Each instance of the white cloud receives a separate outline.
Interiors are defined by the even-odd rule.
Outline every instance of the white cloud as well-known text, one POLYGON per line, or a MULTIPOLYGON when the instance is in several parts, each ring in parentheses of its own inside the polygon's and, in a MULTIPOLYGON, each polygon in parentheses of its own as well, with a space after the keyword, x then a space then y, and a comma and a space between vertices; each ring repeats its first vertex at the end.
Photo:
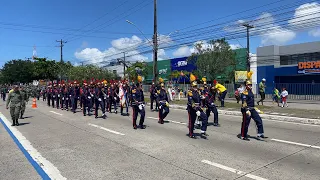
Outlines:
POLYGON ((173 52, 173 56, 176 57, 181 57, 190 56, 192 54, 191 49, 187 46, 183 46, 179 48, 173 52))
POLYGON ((114 40, 111 42, 112 46, 117 49, 124 49, 131 48, 135 48, 142 43, 142 40, 138 37, 134 35, 130 38, 122 38, 114 40))
POLYGON ((230 48, 233 50, 241 48, 241 45, 239 44, 230 44, 230 48))
POLYGON ((316 37, 320 37, 320 28, 316 29, 314 29, 309 31, 309 35, 316 37))
MULTIPOLYGON (((312 2, 314 3, 307 3, 302 5, 298 7, 295 11, 294 17, 290 20, 288 21, 289 25, 296 28, 297 29, 313 28, 319 26, 320 24, 320 4, 316 2, 312 2)), ((320 30, 318 29, 313 29, 309 31, 309 35, 317 37, 320 36, 320 30)))
MULTIPOLYGON (((261 37, 261 44, 264 45, 270 45, 272 44, 277 45, 281 45, 295 38, 296 37, 296 33, 295 32, 288 29, 282 27, 275 23, 274 17, 269 13, 262 13, 259 17, 255 19, 254 23, 248 23, 254 26, 256 28, 251 29, 250 32, 251 35, 260 35, 261 37)), ((233 25, 225 27, 224 30, 228 32, 245 32, 246 28, 241 25, 247 21, 243 20, 237 20, 233 25)))
MULTIPOLYGON (((113 60, 119 58, 123 58, 123 49, 131 48, 130 49, 132 50, 126 52, 126 56, 127 56, 126 60, 129 61, 144 61, 148 59, 146 56, 140 55, 138 50, 136 48, 143 42, 140 38, 136 36, 132 36, 131 38, 122 38, 114 40, 111 43, 112 45, 113 46, 103 51, 102 51, 96 48, 86 48, 80 51, 75 52, 75 54, 74 54, 76 58, 82 60, 87 61, 86 64, 94 64, 98 65, 98 63, 113 60)), ((104 64, 102 65, 106 65, 108 64, 104 64)))
POLYGON ((295 32, 288 29, 282 27, 276 24, 273 17, 270 13, 263 13, 262 15, 258 17, 256 22, 253 25, 256 27, 250 32, 260 34, 262 38, 261 39, 261 44, 264 45, 280 45, 284 44, 289 41, 293 40, 296 36, 295 32))

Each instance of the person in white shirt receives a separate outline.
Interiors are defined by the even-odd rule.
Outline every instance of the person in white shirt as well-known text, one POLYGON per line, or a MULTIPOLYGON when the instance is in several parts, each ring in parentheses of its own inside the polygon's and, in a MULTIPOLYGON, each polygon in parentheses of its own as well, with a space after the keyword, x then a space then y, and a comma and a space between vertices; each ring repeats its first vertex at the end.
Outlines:
POLYGON ((282 103, 282 109, 284 106, 288 107, 287 101, 288 93, 284 87, 281 93, 282 103))

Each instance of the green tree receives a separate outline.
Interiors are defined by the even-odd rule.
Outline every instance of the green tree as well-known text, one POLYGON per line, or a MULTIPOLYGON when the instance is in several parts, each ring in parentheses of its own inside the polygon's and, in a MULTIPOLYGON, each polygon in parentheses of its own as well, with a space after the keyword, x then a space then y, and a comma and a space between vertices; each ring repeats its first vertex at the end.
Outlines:
POLYGON ((138 76, 138 72, 136 71, 141 71, 141 76, 147 77, 146 76, 151 73, 152 73, 152 67, 146 65, 148 64, 144 62, 136 62, 134 63, 126 70, 126 74, 130 76, 129 77, 131 80, 135 80, 137 77, 138 76))
POLYGON ((203 43, 197 43, 195 46, 197 53, 192 54, 188 59, 189 61, 196 59, 197 70, 193 73, 199 78, 206 76, 208 80, 212 80, 217 78, 218 76, 222 76, 228 78, 233 77, 234 72, 236 63, 235 54, 228 43, 225 39, 220 39, 216 40, 211 40, 205 48, 203 43))

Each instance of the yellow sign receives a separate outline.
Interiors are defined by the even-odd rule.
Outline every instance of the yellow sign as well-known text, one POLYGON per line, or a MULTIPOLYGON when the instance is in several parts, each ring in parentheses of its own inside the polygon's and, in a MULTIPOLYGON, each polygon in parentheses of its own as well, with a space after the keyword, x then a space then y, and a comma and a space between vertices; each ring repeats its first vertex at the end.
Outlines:
POLYGON ((247 71, 235 71, 235 82, 238 83, 242 83, 246 81, 247 79, 247 71))

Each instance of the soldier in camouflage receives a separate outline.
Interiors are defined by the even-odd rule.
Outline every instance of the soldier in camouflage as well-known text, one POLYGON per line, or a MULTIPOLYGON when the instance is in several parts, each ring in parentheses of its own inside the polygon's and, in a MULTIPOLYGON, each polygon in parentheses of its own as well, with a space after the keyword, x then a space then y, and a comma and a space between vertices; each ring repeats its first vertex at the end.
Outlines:
POLYGON ((20 93, 18 85, 15 85, 13 91, 9 93, 8 98, 6 104, 6 108, 9 109, 9 103, 10 105, 10 112, 12 120, 13 121, 12 126, 19 126, 19 122, 18 121, 20 113, 22 98, 21 94, 20 93))
POLYGON ((20 94, 22 99, 21 100, 21 106, 20 115, 20 119, 24 119, 23 116, 25 111, 26 105, 28 101, 29 97, 26 90, 25 91, 24 86, 20 86, 20 94))

